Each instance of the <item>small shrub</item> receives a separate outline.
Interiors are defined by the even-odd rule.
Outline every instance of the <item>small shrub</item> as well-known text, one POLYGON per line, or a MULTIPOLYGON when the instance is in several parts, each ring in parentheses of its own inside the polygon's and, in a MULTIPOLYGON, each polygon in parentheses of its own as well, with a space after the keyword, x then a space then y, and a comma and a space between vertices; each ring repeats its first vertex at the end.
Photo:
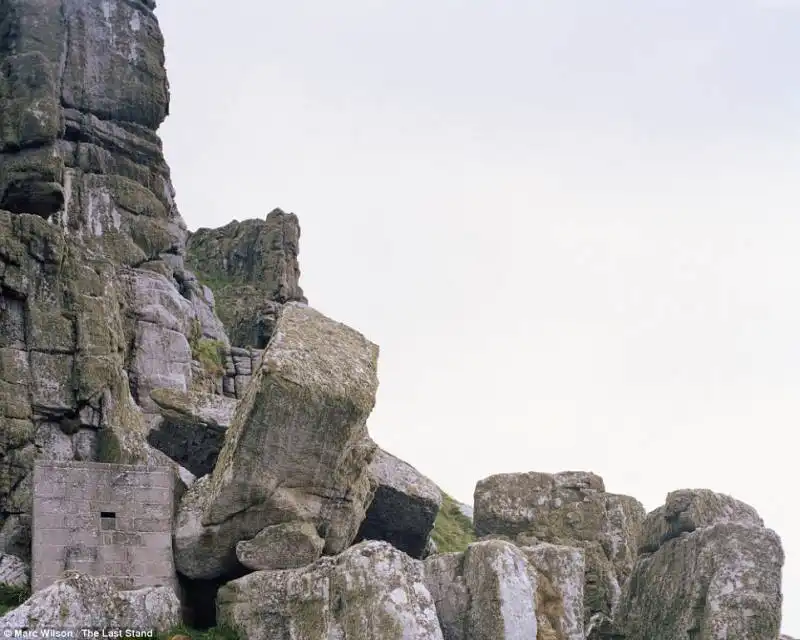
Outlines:
POLYGON ((223 375, 225 371, 224 367, 225 345, 221 341, 205 338, 200 338, 197 342, 195 347, 192 351, 192 355, 194 359, 199 361, 205 370, 209 373, 217 377, 223 375))

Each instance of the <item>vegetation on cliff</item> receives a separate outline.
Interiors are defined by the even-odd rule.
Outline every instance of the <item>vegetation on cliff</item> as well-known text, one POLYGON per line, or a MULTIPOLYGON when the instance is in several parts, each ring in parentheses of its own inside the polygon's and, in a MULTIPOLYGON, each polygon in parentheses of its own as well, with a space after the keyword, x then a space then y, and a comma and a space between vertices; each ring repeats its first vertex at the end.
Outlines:
POLYGON ((444 492, 442 504, 434 524, 432 539, 436 544, 438 553, 457 552, 464 551, 469 544, 475 541, 475 534, 472 522, 461 510, 457 502, 444 492))

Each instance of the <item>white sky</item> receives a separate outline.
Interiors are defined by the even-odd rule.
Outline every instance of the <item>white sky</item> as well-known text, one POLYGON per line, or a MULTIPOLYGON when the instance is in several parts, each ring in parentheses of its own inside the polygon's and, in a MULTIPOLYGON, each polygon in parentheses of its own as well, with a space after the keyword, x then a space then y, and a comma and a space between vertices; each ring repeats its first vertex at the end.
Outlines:
POLYGON ((800 635, 800 518, 797 514, 797 434, 800 417, 800 105, 800 0, 436 1, 255 2, 161 1, 157 12, 166 36, 173 109, 161 131, 183 215, 191 229, 265 215, 277 205, 300 216, 302 285, 313 307, 358 329, 381 346, 379 398, 369 426, 379 444, 415 465, 458 499, 470 503, 476 480, 496 472, 591 470, 603 476, 609 491, 634 495, 652 510, 674 489, 708 487, 753 504, 785 543, 785 632, 800 635))

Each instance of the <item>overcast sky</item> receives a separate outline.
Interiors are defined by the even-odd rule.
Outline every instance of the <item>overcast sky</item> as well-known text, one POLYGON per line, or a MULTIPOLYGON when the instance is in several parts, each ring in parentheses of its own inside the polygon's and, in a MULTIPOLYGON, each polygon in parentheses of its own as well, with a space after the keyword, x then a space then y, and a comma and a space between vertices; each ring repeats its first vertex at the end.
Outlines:
POLYGON ((800 392, 800 0, 586 0, 265 2, 160 0, 158 15, 165 33, 173 115, 161 129, 182 213, 191 230, 264 215, 277 206, 300 216, 302 285, 313 307, 361 331, 380 346, 380 391, 369 429, 381 446, 406 459, 461 501, 470 502, 476 480, 497 472, 591 470, 604 477, 608 491, 636 495, 650 511, 673 489, 703 487, 727 493, 754 505, 785 542, 785 631, 800 636, 800 523, 796 466, 800 392))

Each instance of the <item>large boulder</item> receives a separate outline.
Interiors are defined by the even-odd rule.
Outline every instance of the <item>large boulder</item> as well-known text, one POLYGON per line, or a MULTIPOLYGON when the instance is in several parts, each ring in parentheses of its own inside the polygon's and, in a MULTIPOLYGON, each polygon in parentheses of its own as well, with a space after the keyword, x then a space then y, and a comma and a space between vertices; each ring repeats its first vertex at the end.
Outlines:
POLYGON ((242 638, 374 638, 384 640, 443 640, 432 598, 425 586, 422 564, 384 542, 370 541, 353 546, 338 556, 323 558, 307 567, 282 571, 259 571, 228 583, 219 590, 217 623, 236 630, 242 638))
POLYGON ((275 208, 264 220, 234 221, 219 229, 200 229, 191 235, 187 247, 187 262, 201 279, 213 289, 218 305, 218 312, 227 330, 232 343, 238 347, 265 348, 274 330, 281 305, 290 301, 307 302, 299 283, 300 271, 298 263, 300 228, 296 215, 275 208))
POLYGON ((628 640, 648 640, 655 637, 672 638, 692 637, 720 640, 731 638, 777 638, 779 633, 781 618, 781 575, 784 556, 779 536, 764 526, 754 509, 730 497, 705 490, 685 490, 669 494, 666 504, 648 515, 645 525, 645 541, 631 577, 624 589, 614 619, 615 630, 628 640))
POLYGON ((422 557, 442 501, 442 493, 433 482, 407 463, 378 448, 369 469, 370 475, 376 487, 374 497, 358 533, 357 539, 385 540, 401 550, 418 559, 422 557))
POLYGON ((470 544, 466 552, 435 555, 425 560, 426 583, 434 600, 445 640, 583 640, 583 591, 584 557, 580 549, 545 544, 521 548, 503 540, 488 540, 470 544))
POLYGON ((267 526, 294 521, 311 522, 325 541, 325 554, 339 553, 353 542, 373 494, 368 469, 376 446, 367 438, 366 421, 375 401, 378 348, 359 333, 300 303, 288 303, 283 307, 275 333, 248 390, 238 406, 213 473, 203 482, 198 480, 183 497, 174 533, 177 570, 191 579, 213 579, 232 571, 236 568, 235 547, 238 542, 250 539, 267 526))
POLYGON ((32 595, 27 601, 0 618, 0 627, 7 629, 69 629, 90 628, 150 630, 162 633, 181 624, 179 599, 170 587, 149 587, 128 591, 118 591, 110 579, 89 576, 70 571, 60 580, 32 595))
POLYGON ((477 536, 502 536, 525 546, 540 542, 579 547, 585 551, 586 570, 584 622, 588 622, 597 612, 610 616, 619 598, 620 590, 633 568, 645 513, 643 506, 632 497, 607 493, 602 478, 592 473, 570 471, 555 474, 535 473, 498 474, 480 481, 476 486, 474 500, 474 523, 477 536))
POLYGON ((242 565, 252 570, 276 570, 302 567, 311 564, 321 556, 325 541, 320 537, 312 524, 307 522, 297 522, 274 525, 266 528, 251 540, 239 542, 236 547, 236 555, 242 565))

